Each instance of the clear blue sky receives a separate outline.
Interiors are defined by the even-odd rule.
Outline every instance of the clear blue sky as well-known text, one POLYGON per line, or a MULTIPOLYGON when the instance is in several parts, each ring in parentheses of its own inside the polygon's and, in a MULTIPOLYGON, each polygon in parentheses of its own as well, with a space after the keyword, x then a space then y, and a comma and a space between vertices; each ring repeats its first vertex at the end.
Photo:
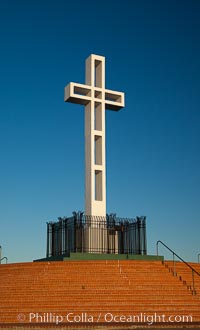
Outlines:
POLYGON ((91 0, 78 1, 54 0, 0 0, 0 244, 3 248, 3 254, 8 257, 10 262, 27 261, 46 256, 46 221, 56 220, 58 216, 70 216, 73 210, 84 210, 84 110, 82 106, 64 103, 63 99, 64 87, 70 81, 84 83, 84 73, 85 60, 91 53, 106 56, 106 87, 113 90, 124 91, 126 95, 126 107, 118 113, 107 111, 107 213, 113 212, 122 217, 147 215, 148 253, 154 255, 156 240, 161 239, 187 260, 197 260, 197 255, 200 251, 200 44, 200 2, 193 0, 126 0, 122 1, 108 0, 95 1, 91 0))

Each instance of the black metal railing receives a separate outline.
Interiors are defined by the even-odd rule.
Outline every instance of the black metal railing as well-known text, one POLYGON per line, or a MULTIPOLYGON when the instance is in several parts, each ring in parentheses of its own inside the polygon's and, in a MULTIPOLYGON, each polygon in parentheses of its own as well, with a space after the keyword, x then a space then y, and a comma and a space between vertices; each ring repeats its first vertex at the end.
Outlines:
POLYGON ((172 272, 175 277, 177 275, 176 268, 176 262, 175 257, 176 257, 182 262, 189 268, 190 268, 192 277, 192 294, 195 295, 196 293, 195 287, 194 274, 198 275, 200 278, 200 273, 198 272, 188 263, 177 254, 164 243, 162 241, 158 240, 156 244, 157 256, 159 255, 158 246, 160 244, 162 244, 166 249, 172 253, 173 257, 173 272, 172 272))
POLYGON ((66 255, 72 252, 106 253, 123 254, 146 254, 146 217, 138 217, 135 219, 129 219, 119 218, 112 214, 105 217, 91 216, 87 216, 80 212, 74 212, 72 217, 66 218, 58 218, 58 222, 47 222, 47 257, 66 255))
POLYGON ((8 258, 6 257, 4 257, 0 259, 0 263, 1 265, 1 261, 6 260, 6 265, 8 262, 8 258))

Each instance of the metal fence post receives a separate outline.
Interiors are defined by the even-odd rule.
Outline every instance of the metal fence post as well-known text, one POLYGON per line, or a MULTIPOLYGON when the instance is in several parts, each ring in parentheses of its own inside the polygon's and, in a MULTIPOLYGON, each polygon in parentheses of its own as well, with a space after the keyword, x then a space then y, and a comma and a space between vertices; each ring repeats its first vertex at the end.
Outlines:
POLYGON ((159 241, 158 240, 156 244, 156 248, 157 258, 159 254, 158 249, 158 245, 159 241))
POLYGON ((173 275, 176 276, 176 270, 175 259, 175 255, 173 251, 173 275))
POLYGON ((194 277, 194 270, 192 270, 192 294, 195 295, 195 290, 194 277))

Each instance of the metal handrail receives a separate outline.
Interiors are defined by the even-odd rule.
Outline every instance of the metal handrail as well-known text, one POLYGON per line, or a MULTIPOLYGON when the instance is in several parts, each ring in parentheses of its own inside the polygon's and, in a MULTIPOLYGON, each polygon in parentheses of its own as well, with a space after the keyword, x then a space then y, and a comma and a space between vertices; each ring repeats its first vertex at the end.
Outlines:
POLYGON ((4 257, 0 259, 0 263, 1 265, 1 261, 5 259, 6 259, 6 265, 8 262, 8 258, 6 257, 4 257))
POLYGON ((200 252, 198 255, 198 263, 200 263, 200 252))
POLYGON ((164 243, 162 241, 158 240, 156 244, 157 256, 159 255, 158 252, 158 246, 159 242, 161 244, 170 251, 173 255, 173 275, 175 276, 177 275, 176 271, 175 256, 180 260, 188 267, 191 269, 192 273, 192 294, 196 294, 195 288, 194 277, 194 273, 196 273, 199 277, 200 275, 200 273, 195 270, 191 265, 184 260, 171 249, 164 243))

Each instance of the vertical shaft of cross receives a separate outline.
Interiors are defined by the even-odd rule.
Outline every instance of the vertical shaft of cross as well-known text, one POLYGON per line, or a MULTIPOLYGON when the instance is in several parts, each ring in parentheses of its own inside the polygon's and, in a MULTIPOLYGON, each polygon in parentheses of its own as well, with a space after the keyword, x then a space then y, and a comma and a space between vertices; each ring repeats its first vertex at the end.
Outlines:
POLYGON ((91 85, 91 102, 88 103, 85 108, 85 176, 86 188, 85 197, 85 214, 87 215, 106 216, 106 184, 105 151, 105 104, 104 100, 105 80, 105 57, 91 55, 86 61, 86 85, 91 85))

